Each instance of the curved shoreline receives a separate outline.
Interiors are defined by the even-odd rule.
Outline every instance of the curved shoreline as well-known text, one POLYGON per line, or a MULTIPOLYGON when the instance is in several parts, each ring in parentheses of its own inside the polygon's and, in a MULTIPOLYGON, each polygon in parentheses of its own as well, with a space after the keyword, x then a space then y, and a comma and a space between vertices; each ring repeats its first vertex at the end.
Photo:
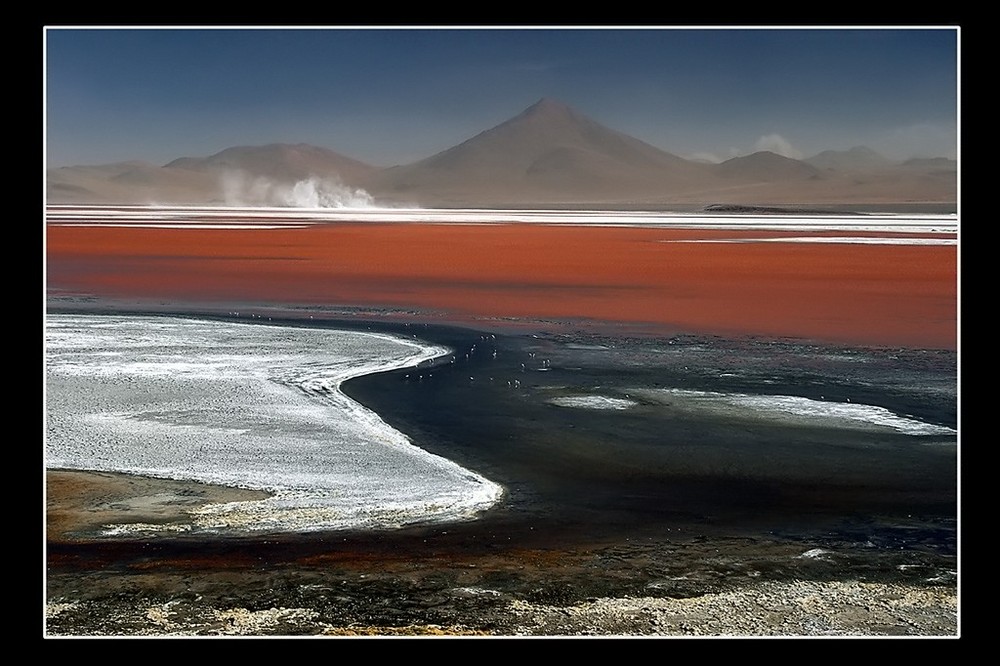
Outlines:
MULTIPOLYGON (((767 393, 873 405, 951 429, 957 425, 956 250, 938 246, 658 242, 746 237, 752 232, 523 225, 374 224, 345 221, 298 230, 46 228, 50 309, 138 311, 227 319, 226 311, 365 330, 369 325, 409 336, 424 332, 464 353, 451 372, 408 384, 403 370, 353 378, 341 388, 427 450, 500 482, 510 493, 476 522, 375 532, 328 532, 270 537, 95 538, 85 531, 55 535, 46 541, 46 631, 51 635, 401 635, 424 633, 475 635, 892 635, 955 636, 959 533, 955 437, 845 433, 688 416, 636 399, 635 388, 767 393), (548 400, 566 396, 601 396, 640 405, 608 412, 559 407, 548 400), (497 357, 470 352, 478 330, 498 334, 497 357), (687 600, 719 601, 715 612, 694 612, 687 600), (799 607, 806 592, 809 616, 784 612, 799 607)), ((130 478, 124 495, 79 507, 78 518, 96 518, 103 509, 180 510, 208 488, 164 488, 159 481, 130 478)))
MULTIPOLYGON (((186 537, 151 542, 141 538, 94 539, 83 531, 49 536, 47 629, 51 635, 286 635, 290 633, 338 635, 664 635, 825 636, 896 635, 953 636, 958 634, 956 561, 953 523, 906 522, 905 516, 872 514, 870 523, 808 523, 774 532, 774 526, 677 515, 678 522, 657 520, 644 532, 615 512, 594 524, 593 506, 563 504, 575 495, 576 481, 569 477, 565 495, 555 487, 527 487, 517 460, 529 450, 504 443, 495 460, 483 448, 456 446, 468 430, 449 413, 438 420, 417 418, 429 404, 449 405, 448 382, 407 384, 404 371, 391 370, 352 379, 341 388, 419 443, 462 464, 480 460, 474 467, 492 478, 515 479, 510 498, 476 522, 455 525, 412 527, 385 533, 316 533, 273 538, 186 537), (815 601, 806 615, 795 612, 804 593, 815 601), (760 600, 769 598, 782 612, 762 610, 760 600), (101 573, 111 565, 123 574, 111 578, 101 573), (872 549, 857 546, 871 537, 880 545, 872 549)), ((486 396, 506 394, 506 376, 496 362, 504 359, 524 383, 529 376, 551 383, 558 372, 586 383, 608 381, 597 367, 520 374, 520 354, 551 352, 558 341, 569 356, 550 357, 562 369, 573 358, 604 358, 621 375, 619 358, 648 363, 657 339, 637 346, 606 331, 588 338, 566 326, 562 333, 536 336, 524 331, 498 342, 496 361, 486 354, 457 370, 455 396, 498 419, 478 427, 493 430, 510 417, 486 396), (486 383, 467 382, 470 374, 486 383)), ((389 324, 360 321, 334 324, 364 330, 370 325, 407 336, 417 333, 464 353, 482 338, 482 331, 434 326, 404 320, 389 324)), ((855 373, 849 349, 802 346, 802 351, 855 373)), ((759 344, 720 350, 721 357, 752 358, 755 349, 794 353, 795 343, 759 344)), ((925 351, 898 360, 920 368, 940 355, 946 369, 952 353, 925 351)), ((677 338, 663 349, 693 350, 713 340, 677 338)), ((156 479, 132 494, 136 498, 165 497, 156 479)), ((896 407, 930 416, 938 406, 901 403, 896 407)), ((103 506, 130 506, 126 496, 103 500, 103 506)), ((526 412, 515 410, 516 419, 540 417, 544 412, 526 412)), ((944 409, 937 420, 948 424, 955 418, 944 409)), ((542 429, 554 435, 570 420, 542 429)), ((568 452, 587 440, 567 440, 568 452)), ((509 440, 493 431, 494 446, 509 440)), ((589 410, 562 410, 582 418, 589 410)), ((81 504, 79 516, 96 516, 81 504)), ((819 388, 829 397, 835 383, 819 388)), ((692 491, 707 480, 693 479, 692 491)), ((643 484, 627 483, 638 494, 643 484)), ((630 500, 627 511, 643 506, 630 500)), ((594 461, 604 475, 608 465, 594 461)), ((511 406, 522 404, 510 393, 511 406)))
MULTIPOLYGON (((208 504, 186 508, 190 522, 144 523, 124 523, 108 528, 107 535, 131 532, 153 534, 167 529, 201 532, 247 531, 251 532, 314 531, 333 529, 357 529, 365 526, 376 529, 390 529, 412 521, 433 523, 444 521, 467 520, 499 500, 503 492, 502 488, 473 472, 457 465, 446 458, 429 453, 412 442, 407 436, 392 428, 374 412, 351 398, 341 390, 341 385, 352 378, 402 369, 415 368, 451 353, 446 347, 418 343, 404 337, 368 331, 344 331, 342 335, 331 329, 335 341, 340 335, 382 340, 411 351, 390 361, 374 360, 360 365, 314 366, 312 360, 305 375, 302 369, 273 367, 269 372, 268 384, 282 385, 286 383, 280 376, 290 371, 295 376, 287 378, 288 386, 308 394, 312 402, 332 408, 333 423, 345 423, 330 433, 329 443, 336 446, 324 455, 326 462, 311 455, 309 466, 282 474, 282 478, 267 479, 268 470, 273 466, 265 448, 257 452, 258 464, 247 461, 248 469, 256 470, 253 475, 240 475, 240 469, 215 469, 214 461, 197 470, 175 466, 183 461, 177 455, 190 457, 191 453, 179 448, 172 458, 158 457, 129 468, 131 458, 121 450, 81 454, 86 457, 114 455, 120 462, 111 468, 106 461, 99 469, 106 472, 114 471, 134 475, 150 474, 155 477, 178 481, 188 480, 210 485, 231 480, 227 485, 239 488, 257 489, 267 493, 267 498, 208 504), (359 464, 363 470, 374 464, 384 468, 376 478, 368 479, 368 471, 354 484, 369 480, 355 491, 341 469, 346 464, 359 464), (404 468, 425 469, 427 478, 422 484, 420 492, 413 491, 397 497, 394 485, 405 489, 405 476, 416 472, 403 472, 404 468), (342 455, 356 455, 349 452, 339 453, 344 447, 355 448, 348 438, 359 436, 371 444, 357 463, 342 463, 336 460, 342 455), (321 465, 326 475, 333 475, 338 487, 312 487, 307 479, 314 478, 318 481, 316 465, 321 465), (459 497, 458 482, 464 488, 470 485, 474 481, 475 492, 467 497, 459 497), (358 493, 368 500, 355 504, 349 499, 358 493), (379 483, 384 483, 385 491, 380 490, 379 483), (346 500, 335 500, 342 495, 346 500)), ((269 413, 275 409, 297 409, 291 406, 284 406, 284 399, 273 408, 268 404, 258 405, 256 399, 246 407, 245 423, 241 420, 217 424, 225 430, 251 428, 262 416, 269 431, 280 426, 268 423, 269 413)), ((310 418, 298 425, 291 423, 274 432, 262 445, 248 440, 242 447, 277 446, 286 435, 281 434, 288 428, 310 430, 321 426, 310 418)), ((171 430, 160 436, 151 431, 143 437, 188 437, 184 433, 189 416, 175 422, 168 411, 166 425, 178 429, 176 436, 171 430)), ((235 325, 257 328, 252 335, 275 334, 282 339, 289 334, 277 332, 280 327, 256 323, 241 323, 235 325)), ((213 443, 218 437, 213 426, 202 430, 201 449, 218 445, 213 443)), ((212 391, 212 415, 225 409, 220 388, 212 391)), ((213 382, 220 381, 233 392, 226 374, 215 377, 219 363, 214 356, 207 364, 213 367, 213 382)), ((172 326, 202 325, 190 317, 175 319, 160 317, 159 322, 175 322, 172 326)), ((240 456, 237 442, 225 452, 224 460, 240 456)), ((93 466, 84 459, 68 467, 59 465, 67 469, 85 469, 93 466)), ((116 403, 112 396, 109 405, 98 402, 98 410, 114 409, 116 403)), ((304 327, 282 328, 286 331, 296 330, 299 336, 308 335, 304 327)), ((244 367, 239 373, 252 377, 258 373, 244 367)), ((253 343, 257 349, 267 348, 262 338, 253 343)), ((60 422, 60 428, 73 427, 73 416, 66 424, 60 422)), ((266 356, 253 362, 271 365, 266 356)), ((335 346, 331 351, 335 360, 341 352, 335 346)), ((172 451, 179 443, 165 442, 172 451)), ((165 335, 167 330, 158 330, 154 335, 165 335)), ((246 437, 235 431, 233 439, 246 437)), ((295 446, 310 445, 306 439, 301 445, 295 440, 295 446)), ((65 456, 82 455, 66 451, 65 456)), ((156 391, 164 391, 161 381, 156 391)), ((98 431, 87 436, 94 437, 100 435, 98 431)), ((246 392, 242 389, 234 392, 242 394, 246 392)))
MULTIPOLYGON (((434 388, 431 384, 410 383, 404 378, 407 373, 400 370, 386 369, 375 373, 367 373, 344 380, 339 385, 346 398, 365 406, 369 410, 378 415, 379 420, 398 431, 406 433, 420 433, 420 440, 417 448, 449 460, 466 469, 475 468, 486 471, 487 475, 504 474, 490 462, 490 456, 482 457, 488 451, 457 444, 476 441, 478 437, 460 437, 457 441, 451 436, 445 436, 444 440, 452 440, 442 448, 436 436, 430 436, 427 426, 432 422, 433 418, 424 425, 413 422, 413 416, 422 414, 426 417, 442 410, 429 408, 419 408, 408 416, 400 417, 399 409, 406 401, 401 402, 393 397, 397 391, 409 385, 411 391, 416 390, 417 394, 426 393, 434 388), (400 387, 387 390, 389 386, 400 387)), ((431 325, 404 321, 394 322, 387 322, 332 320, 322 320, 318 319, 299 323, 314 327, 330 327, 361 331, 370 330, 373 326, 385 331, 387 335, 406 338, 413 336, 412 331, 423 329, 426 337, 437 341, 436 343, 453 349, 470 346, 475 347, 474 341, 479 339, 482 335, 473 330, 451 326, 431 325)), ((906 413, 917 413, 913 409, 943 409, 939 417, 933 417, 930 423, 939 423, 947 428, 942 433, 953 432, 956 417, 954 411, 948 412, 948 401, 941 402, 936 397, 923 407, 909 400, 905 403, 901 403, 895 408, 906 413)), ((686 479, 682 476, 677 478, 685 486, 693 484, 696 486, 707 481, 696 478, 686 479)), ((490 400, 500 398, 500 393, 494 398, 481 397, 476 399, 481 406, 488 405, 490 400)), ((751 346, 758 344, 765 349, 772 349, 774 343, 762 341, 758 343, 751 342, 751 346)), ((529 336, 522 332, 524 340, 541 342, 546 336, 541 339, 534 335, 529 336)), ((951 357, 955 354, 943 351, 937 352, 928 350, 927 352, 912 352, 922 354, 944 354, 951 357)), ((576 413, 580 419, 588 410, 573 411, 564 409, 564 414, 576 413)), ((459 395, 464 400, 468 392, 458 384, 459 395)), ((524 501, 516 498, 525 496, 522 490, 515 493, 515 504, 524 501)), ((459 373, 464 372, 457 367, 445 365, 444 370, 453 370, 459 373)), ((816 353, 816 346, 806 345, 803 349, 809 349, 810 354, 816 353)), ((862 395, 854 394, 854 398, 857 403, 865 399, 862 395)), ((450 415, 458 413, 449 408, 441 412, 450 415)), ((506 481, 501 479, 501 485, 507 486, 510 482, 509 473, 506 481)), ((604 340, 614 340, 615 338, 607 338, 598 333, 598 338, 604 340)), ((470 389, 476 384, 472 382, 473 377, 468 377, 470 389)), ((483 417, 488 413, 479 408, 478 414, 483 417)), ((523 481, 514 480, 515 486, 523 486, 523 481)), ((746 354, 748 349, 744 348, 734 353, 746 354)), ((581 353, 588 353, 585 345, 581 345, 581 353)), ((928 432, 935 432, 937 427, 932 425, 928 432)), ((503 383, 502 377, 497 377, 498 385, 503 383)), ((566 333, 561 333, 554 336, 558 338, 563 337, 566 333)), ((452 429, 452 425, 442 422, 448 429, 452 429)), ((817 393, 814 400, 824 399, 817 393)), ((833 387, 828 387, 823 392, 829 393, 833 387)), ((893 359, 901 352, 898 350, 893 355, 893 359)), ((446 377, 448 372, 443 372, 440 376, 446 377)), ((458 351, 454 356, 460 356, 462 351, 458 351)), ((916 363, 923 364, 927 362, 917 360, 916 363)), ((485 366, 478 369, 485 373, 485 366)), ((884 406, 893 407, 892 402, 884 406)), ((565 420, 556 422, 573 423, 565 420)), ((648 339, 655 344, 655 338, 648 339)), ((514 376, 525 378, 523 374, 514 376)), ((475 407, 472 402, 467 407, 475 407)), ((837 347, 829 347, 835 351, 837 347)), ((850 395, 846 399, 850 403, 850 395)), ((199 318, 204 315, 194 315, 199 318)), ((471 400, 473 394, 468 394, 471 400)), ((485 375, 479 379, 486 379, 485 375)), ((508 392, 501 389, 501 393, 508 392)), ((489 381, 494 381, 490 376, 489 381)), ((788 343, 777 343, 781 345, 788 343)))

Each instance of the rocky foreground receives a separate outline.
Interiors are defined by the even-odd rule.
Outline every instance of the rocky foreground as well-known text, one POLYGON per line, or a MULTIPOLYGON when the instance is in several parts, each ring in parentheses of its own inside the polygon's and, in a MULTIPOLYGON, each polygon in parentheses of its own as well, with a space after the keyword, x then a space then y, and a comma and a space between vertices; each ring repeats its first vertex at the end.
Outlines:
POLYGON ((447 592, 455 603, 480 597, 480 613, 474 618, 457 618, 450 624, 411 624, 384 626, 355 622, 340 624, 328 621, 322 609, 292 606, 258 609, 202 603, 198 597, 142 603, 96 603, 84 601, 49 601, 45 611, 50 635, 217 636, 618 636, 756 637, 779 636, 924 636, 957 637, 959 633, 957 598, 954 589, 890 584, 797 581, 785 583, 762 582, 740 590, 680 599, 646 597, 600 598, 568 606, 534 603, 485 588, 456 588, 447 592), (86 615, 93 618, 95 610, 104 620, 77 635, 72 617, 86 615))
POLYGON ((890 554, 866 567, 854 564, 836 547, 803 551, 803 543, 778 538, 689 536, 568 551, 547 547, 456 546, 470 541, 457 527, 416 532, 401 541, 381 537, 340 545, 350 539, 333 537, 301 542, 134 539, 129 542, 100 536, 109 524, 138 521, 168 529, 184 528, 190 509, 206 502, 233 500, 248 490, 108 473, 52 471, 48 473, 48 559, 44 624, 46 637, 189 636, 193 637, 456 636, 504 637, 645 636, 727 637, 808 636, 844 637, 887 636, 959 637, 960 631, 957 587, 951 564, 939 557, 890 554), (843 580, 837 572, 852 566, 869 580, 843 580))

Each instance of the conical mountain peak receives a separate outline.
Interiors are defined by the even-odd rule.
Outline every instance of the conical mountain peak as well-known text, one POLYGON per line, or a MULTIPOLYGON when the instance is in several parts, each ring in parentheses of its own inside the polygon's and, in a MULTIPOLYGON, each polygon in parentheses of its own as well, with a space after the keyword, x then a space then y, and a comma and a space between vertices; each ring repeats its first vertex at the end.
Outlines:
POLYGON ((565 123, 575 124, 593 122, 563 102, 549 97, 544 97, 507 122, 512 123, 518 123, 528 121, 532 122, 565 123))
POLYGON ((760 152, 714 165, 687 160, 609 127, 557 99, 544 96, 511 118, 462 142, 417 162, 381 169, 310 144, 274 144, 232 147, 205 158, 182 157, 162 167, 139 164, 71 167, 49 170, 47 180, 50 203, 175 201, 192 204, 227 200, 231 173, 288 185, 312 177, 331 178, 364 190, 380 201, 413 205, 507 206, 570 205, 711 202, 757 204, 900 200, 955 201, 955 160, 915 160, 900 166, 864 147, 825 152, 803 161, 787 158, 771 152, 760 152))
POLYGON ((543 97, 524 111, 522 115, 547 114, 557 113, 561 114, 568 113, 574 113, 572 109, 566 104, 553 98, 547 97, 543 97))

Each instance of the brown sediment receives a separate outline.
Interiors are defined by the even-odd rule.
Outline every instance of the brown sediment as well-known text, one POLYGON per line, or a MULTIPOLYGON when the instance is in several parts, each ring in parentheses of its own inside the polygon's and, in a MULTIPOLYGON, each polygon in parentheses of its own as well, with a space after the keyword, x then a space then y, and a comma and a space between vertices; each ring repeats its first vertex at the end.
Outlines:
POLYGON ((265 499, 271 495, 262 491, 117 473, 79 470, 46 470, 46 522, 47 540, 51 543, 93 538, 110 527, 131 524, 155 524, 165 529, 183 529, 193 523, 191 511, 208 504, 265 499))
POLYGON ((185 229, 48 227, 47 234, 47 276, 50 293, 203 302, 258 303, 406 308, 444 312, 454 317, 587 319, 652 325, 662 331, 788 337, 857 344, 952 349, 957 348, 957 248, 944 245, 862 245, 798 243, 695 243, 678 241, 782 236, 782 232, 528 225, 467 225, 338 223, 295 229, 185 229))

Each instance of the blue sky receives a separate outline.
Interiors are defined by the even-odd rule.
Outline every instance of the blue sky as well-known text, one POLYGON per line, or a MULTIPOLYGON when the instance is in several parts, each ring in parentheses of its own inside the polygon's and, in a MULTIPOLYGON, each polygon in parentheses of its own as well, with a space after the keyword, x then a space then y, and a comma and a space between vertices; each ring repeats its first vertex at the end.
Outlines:
POLYGON ((47 165, 100 164, 137 158, 160 164, 185 156, 206 156, 230 146, 279 142, 316 144, 380 167, 415 161, 455 145, 519 113, 543 96, 558 99, 597 121, 678 155, 719 160, 765 148, 793 157, 809 157, 821 151, 866 145, 893 159, 958 155, 959 32, 954 28, 631 28, 304 28, 300 29, 82 28, 50 26, 45 31, 45 132, 47 165))

